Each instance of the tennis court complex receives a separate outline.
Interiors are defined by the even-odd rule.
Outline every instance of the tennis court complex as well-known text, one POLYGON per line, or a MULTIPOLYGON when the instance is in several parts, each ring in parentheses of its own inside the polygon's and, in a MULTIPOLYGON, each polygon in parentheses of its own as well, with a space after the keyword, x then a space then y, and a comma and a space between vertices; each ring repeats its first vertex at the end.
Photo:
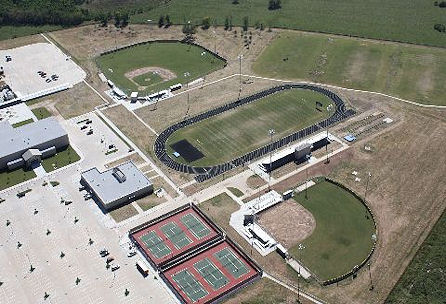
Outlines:
POLYGON ((259 271, 247 258, 243 257, 233 245, 226 240, 223 241, 213 246, 193 257, 173 266, 164 272, 164 276, 174 289, 181 295, 183 302, 188 303, 210 303, 223 296, 232 290, 236 290, 240 286, 259 275, 259 271))
POLYGON ((218 302, 262 276, 262 270, 228 238, 223 233, 196 205, 190 204, 176 209, 151 221, 132 229, 129 234, 130 238, 154 268, 159 272, 160 276, 169 289, 178 297, 180 303, 189 304, 208 304, 218 302))
POLYGON ((221 233, 216 226, 212 223, 198 211, 188 205, 173 211, 171 215, 161 217, 143 225, 138 229, 130 233, 131 237, 138 247, 150 261, 152 265, 158 266, 169 260, 177 258, 192 248, 200 246, 208 241, 217 237, 221 233))

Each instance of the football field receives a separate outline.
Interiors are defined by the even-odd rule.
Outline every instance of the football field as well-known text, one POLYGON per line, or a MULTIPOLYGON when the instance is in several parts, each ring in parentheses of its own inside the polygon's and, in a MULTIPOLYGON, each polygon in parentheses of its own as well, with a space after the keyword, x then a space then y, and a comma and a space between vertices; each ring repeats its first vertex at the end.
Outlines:
MULTIPOLYGON (((204 156, 189 163, 195 166, 206 166, 219 164, 228 161, 269 143, 270 139, 269 130, 274 128, 275 132, 272 140, 276 140, 328 117, 330 114, 327 110, 328 105, 332 104, 331 100, 324 95, 313 91, 301 89, 292 89, 272 94, 259 100, 223 113, 216 116, 178 130, 169 137, 165 146, 170 156, 174 151, 172 147, 180 141, 185 140, 201 152, 204 156), (319 106, 315 106, 318 101, 319 106)), ((188 163, 183 157, 174 159, 179 162, 188 163)))

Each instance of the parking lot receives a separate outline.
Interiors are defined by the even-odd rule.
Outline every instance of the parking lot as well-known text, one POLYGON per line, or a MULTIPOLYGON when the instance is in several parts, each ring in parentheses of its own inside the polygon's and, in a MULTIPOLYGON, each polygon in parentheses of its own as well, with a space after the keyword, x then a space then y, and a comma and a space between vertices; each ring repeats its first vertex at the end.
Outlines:
POLYGON ((80 151, 84 157, 84 160, 81 165, 83 170, 89 169, 92 167, 96 167, 100 170, 105 170, 105 164, 129 154, 129 148, 95 113, 90 113, 65 121, 64 126, 68 133, 70 139, 80 151))
POLYGON ((37 43, 17 48, 5 50, 0 50, 0 65, 4 67, 5 81, 16 95, 20 98, 43 91, 49 91, 62 86, 70 87, 77 83, 81 82, 86 76, 85 72, 75 63, 52 44, 46 43, 37 43))
POLYGON ((114 228, 114 222, 103 214, 91 200, 85 201, 79 189, 79 166, 76 165, 54 173, 43 179, 35 180, 16 189, 11 189, 0 193, 0 197, 5 200, 0 205, 0 295, 3 303, 143 303, 149 300, 159 303, 175 303, 159 279, 154 279, 153 271, 145 278, 138 272, 135 266, 137 260, 142 259, 137 255, 128 258, 128 253, 135 250, 129 248, 128 237, 114 228), (107 269, 106 257, 101 257, 99 252, 105 248, 109 253, 108 257, 114 258, 107 269), (17 198, 17 192, 28 188, 33 190, 21 198, 17 198))

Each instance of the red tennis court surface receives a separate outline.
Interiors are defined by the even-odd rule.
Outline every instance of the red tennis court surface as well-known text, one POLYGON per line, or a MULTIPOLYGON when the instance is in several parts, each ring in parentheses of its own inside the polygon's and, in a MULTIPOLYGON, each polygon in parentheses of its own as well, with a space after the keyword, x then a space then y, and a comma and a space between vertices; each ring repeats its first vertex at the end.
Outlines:
POLYGON ((174 259, 182 255, 189 250, 196 248, 219 236, 221 233, 215 225, 208 219, 196 208, 188 205, 175 210, 155 220, 134 229, 132 229, 137 231, 130 232, 130 236, 142 251, 152 264, 158 266, 166 261, 174 259))
POLYGON ((194 303, 211 303, 220 299, 228 294, 236 291, 255 279, 261 276, 258 268, 253 263, 243 256, 236 247, 226 240, 181 263, 165 271, 164 275, 166 279, 182 298, 182 302, 189 304, 194 303))

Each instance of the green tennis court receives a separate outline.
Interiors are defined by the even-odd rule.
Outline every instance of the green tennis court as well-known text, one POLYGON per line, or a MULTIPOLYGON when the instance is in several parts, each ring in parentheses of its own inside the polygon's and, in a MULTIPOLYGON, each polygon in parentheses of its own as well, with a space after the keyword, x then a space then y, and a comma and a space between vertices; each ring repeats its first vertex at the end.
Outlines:
POLYGON ((155 257, 159 259, 171 253, 171 251, 166 245, 161 238, 157 235, 155 231, 150 231, 150 232, 140 237, 141 240, 155 257))
POLYGON ((248 273, 248 269, 244 263, 228 248, 224 248, 224 249, 220 251, 215 253, 214 255, 227 271, 231 273, 235 278, 238 278, 242 276, 247 273, 248 273))
POLYGON ((207 258, 204 259, 194 264, 194 267, 207 282, 211 285, 214 290, 217 290, 226 285, 230 281, 224 275, 212 262, 212 261, 207 258))
POLYGON ((177 273, 172 276, 173 279, 182 291, 186 294, 188 298, 194 302, 208 295, 208 292, 204 288, 200 282, 186 269, 177 273))
POLYGON ((194 214, 190 213, 185 215, 181 218, 181 222, 188 228, 197 239, 201 239, 206 236, 210 234, 210 229, 199 219, 194 215, 194 214))
POLYGON ((170 222, 160 227, 161 230, 174 245, 177 249, 180 249, 188 245, 193 242, 186 236, 186 235, 182 229, 174 222, 170 222))

